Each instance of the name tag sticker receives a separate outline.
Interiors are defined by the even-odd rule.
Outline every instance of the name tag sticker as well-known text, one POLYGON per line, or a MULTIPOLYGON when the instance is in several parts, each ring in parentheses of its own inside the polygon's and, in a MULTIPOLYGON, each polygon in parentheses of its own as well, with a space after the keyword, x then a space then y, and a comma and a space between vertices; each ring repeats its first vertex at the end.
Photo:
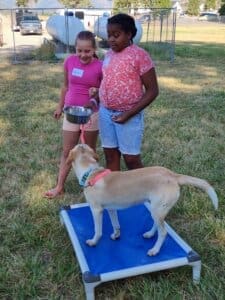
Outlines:
POLYGON ((83 76, 84 70, 76 68, 73 68, 72 73, 72 75, 78 77, 82 77, 83 76))

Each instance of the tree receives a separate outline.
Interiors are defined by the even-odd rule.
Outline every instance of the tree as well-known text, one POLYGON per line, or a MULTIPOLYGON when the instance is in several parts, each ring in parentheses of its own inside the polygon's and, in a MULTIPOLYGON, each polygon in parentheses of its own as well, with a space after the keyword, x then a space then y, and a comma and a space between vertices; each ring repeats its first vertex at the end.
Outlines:
POLYGON ((221 16, 225 16, 225 0, 222 0, 221 2, 221 6, 219 10, 220 11, 218 11, 221 16))
POLYGON ((187 13, 190 15, 198 15, 199 13, 199 7, 200 1, 198 0, 189 0, 188 4, 187 13))
POLYGON ((154 7, 161 8, 167 8, 171 7, 171 1, 169 0, 155 0, 154 3, 154 7))
POLYGON ((124 14, 125 13, 129 13, 132 7, 135 7, 135 5, 137 1, 127 0, 114 0, 114 4, 113 9, 114 13, 118 13, 119 10, 123 9, 124 14))
POLYGON ((216 0, 206 0, 205 5, 206 10, 215 9, 216 7, 216 0))
POLYGON ((115 0, 114 2, 114 6, 115 10, 117 8, 131 8, 132 6, 132 0, 115 0))
POLYGON ((19 7, 26 7, 28 3, 28 0, 16 0, 16 5, 19 7))
POLYGON ((60 0, 60 1, 65 7, 72 8, 77 8, 82 7, 84 8, 91 7, 91 1, 89 0, 60 0))
POLYGON ((155 7, 160 8, 171 7, 171 1, 169 0, 115 0, 114 3, 114 9, 123 8, 128 8, 128 9, 140 7, 141 8, 148 8, 155 7))
POLYGON ((148 8, 153 7, 153 1, 151 0, 142 0, 141 2, 141 6, 144 8, 148 8))

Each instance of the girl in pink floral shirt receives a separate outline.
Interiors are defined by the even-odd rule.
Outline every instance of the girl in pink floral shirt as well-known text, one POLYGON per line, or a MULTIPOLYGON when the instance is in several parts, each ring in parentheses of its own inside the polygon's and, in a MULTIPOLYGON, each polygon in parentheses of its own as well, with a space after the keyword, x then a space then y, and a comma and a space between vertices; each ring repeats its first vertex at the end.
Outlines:
POLYGON ((107 168, 115 171, 120 169, 120 159, 122 155, 128 169, 140 168, 144 166, 141 161, 140 152, 144 126, 144 116, 143 109, 151 103, 158 96, 158 87, 154 64, 148 53, 141 48, 133 44, 133 39, 137 31, 134 20, 131 16, 124 14, 118 14, 108 19, 107 29, 108 33, 108 41, 111 48, 105 57, 103 64, 103 79, 101 83, 99 93, 100 101, 99 122, 100 136, 105 155, 107 168))

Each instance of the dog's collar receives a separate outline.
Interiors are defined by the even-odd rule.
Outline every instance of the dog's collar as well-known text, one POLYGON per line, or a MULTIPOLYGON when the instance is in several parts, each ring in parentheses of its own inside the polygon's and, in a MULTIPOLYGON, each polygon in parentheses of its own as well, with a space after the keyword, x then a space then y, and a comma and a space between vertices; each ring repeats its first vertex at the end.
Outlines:
POLYGON ((88 185, 91 186, 92 186, 99 180, 103 177, 109 174, 110 172, 111 174, 111 170, 109 169, 105 169, 103 170, 95 175, 95 176, 88 181, 88 185))
POLYGON ((94 169, 90 168, 85 172, 79 181, 79 184, 83 187, 92 186, 99 180, 103 177, 110 173, 112 171, 109 169, 97 169, 99 168, 94 169), (98 173, 89 180, 88 179, 91 175, 95 173, 95 172, 98 173))
POLYGON ((79 182, 80 186, 84 187, 86 186, 86 182, 88 178, 95 169, 91 168, 89 168, 83 175, 80 179, 79 182))

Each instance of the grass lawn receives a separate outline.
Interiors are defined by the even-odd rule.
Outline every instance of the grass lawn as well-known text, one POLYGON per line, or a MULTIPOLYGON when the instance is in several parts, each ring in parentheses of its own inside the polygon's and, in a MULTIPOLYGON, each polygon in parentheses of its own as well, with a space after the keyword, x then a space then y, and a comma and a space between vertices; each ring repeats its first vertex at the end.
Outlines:
MULTIPOLYGON (((198 286, 193 285, 192 280, 191 268, 185 267, 135 277, 103 284, 96 288, 96 299, 224 299, 225 284, 224 280, 225 260, 225 189, 224 185, 225 169, 225 92, 224 85, 225 63, 225 25, 211 24, 196 28, 195 26, 186 27, 177 25, 176 58, 174 64, 155 58, 160 88, 160 95, 154 103, 146 109, 146 126, 142 154, 145 165, 160 165, 171 168, 175 171, 207 179, 215 188, 219 197, 219 209, 217 215, 213 210, 212 204, 206 195, 200 191, 189 187, 183 187, 180 200, 166 220, 200 255, 202 260, 202 272, 201 281, 198 286)), ((52 114, 58 100, 60 86, 63 76, 61 63, 34 62, 28 65, 12 65, 3 60, 0 66, 0 203, 0 299, 84 299, 84 291, 79 267, 73 254, 72 248, 66 232, 59 222, 59 210, 60 206, 84 201, 81 190, 72 172, 67 180, 65 196, 55 200, 47 200, 42 197, 43 193, 55 184, 61 147, 61 122, 54 121, 52 114)), ((101 147, 97 149, 104 165, 101 147)))

